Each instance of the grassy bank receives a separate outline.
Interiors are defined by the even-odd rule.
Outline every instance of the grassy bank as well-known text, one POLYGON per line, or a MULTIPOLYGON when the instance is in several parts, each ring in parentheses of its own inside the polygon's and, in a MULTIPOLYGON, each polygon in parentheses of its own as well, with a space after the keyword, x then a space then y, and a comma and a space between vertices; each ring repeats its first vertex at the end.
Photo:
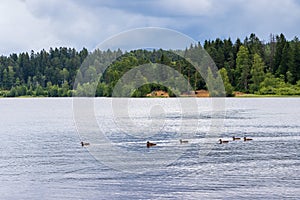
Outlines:
POLYGON ((270 95, 266 95, 252 94, 242 94, 244 95, 235 96, 235 98, 274 98, 272 97, 277 98, 275 97, 281 98, 279 97, 284 98, 282 97, 286 98, 291 97, 291 98, 300 97, 300 95, 272 95, 274 94, 270 95))

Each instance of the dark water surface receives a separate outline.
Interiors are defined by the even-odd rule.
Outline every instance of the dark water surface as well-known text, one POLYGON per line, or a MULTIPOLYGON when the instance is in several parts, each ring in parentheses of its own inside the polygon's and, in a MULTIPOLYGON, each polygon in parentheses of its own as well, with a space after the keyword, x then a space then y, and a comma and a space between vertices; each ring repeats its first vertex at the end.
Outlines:
POLYGON ((147 169, 143 172, 135 173, 135 168, 128 172, 121 170, 124 163, 116 161, 112 157, 113 166, 94 158, 89 152, 89 148, 99 148, 90 140, 91 146, 83 149, 80 144, 80 137, 77 133, 72 110, 72 99, 28 98, 24 99, 0 99, 0 199, 279 199, 286 198, 299 199, 300 195, 300 99, 296 98, 226 99, 225 112, 215 111, 210 110, 210 99, 198 99, 200 113, 190 110, 189 114, 182 116, 180 106, 175 104, 176 99, 129 99, 129 111, 130 118, 116 119, 108 110, 110 99, 100 98, 95 100, 95 113, 100 127, 110 141, 119 149, 124 149, 124 153, 132 151, 139 155, 151 154, 156 163, 155 153, 162 149, 174 148, 174 152, 178 153, 177 149, 184 149, 173 162, 147 169), (224 125, 217 136, 207 138, 210 127, 214 119, 223 119, 224 125), (239 141, 232 141, 231 136, 242 137, 250 137, 254 140, 247 142, 239 141), (149 139, 158 144, 156 148, 147 149, 144 142, 149 139), (201 155, 199 144, 211 144, 205 147, 208 152, 201 155), (218 144, 218 138, 230 140, 228 144, 218 144), (188 144, 179 144, 178 138, 182 138, 189 140, 188 144), (199 123, 198 127, 194 127, 195 122, 199 123))

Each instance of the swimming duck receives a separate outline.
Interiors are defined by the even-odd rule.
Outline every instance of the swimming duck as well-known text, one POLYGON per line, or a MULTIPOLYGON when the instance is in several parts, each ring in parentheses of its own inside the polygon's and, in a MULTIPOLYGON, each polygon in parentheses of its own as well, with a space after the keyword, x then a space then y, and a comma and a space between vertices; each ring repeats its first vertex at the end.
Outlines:
POLYGON ((81 147, 90 145, 90 143, 84 142, 82 140, 81 145, 83 146, 81 147))
POLYGON ((244 141, 250 141, 254 139, 244 137, 244 141))
POLYGON ((156 144, 154 143, 150 143, 152 142, 147 141, 147 148, 148 148, 152 146, 156 146, 156 144))
POLYGON ((188 140, 184 140, 180 139, 179 142, 180 140, 180 144, 184 144, 188 143, 188 140))
POLYGON ((219 139, 219 144, 228 143, 230 142, 226 140, 219 139))
POLYGON ((233 139, 233 141, 242 139, 234 136, 232 137, 233 139))

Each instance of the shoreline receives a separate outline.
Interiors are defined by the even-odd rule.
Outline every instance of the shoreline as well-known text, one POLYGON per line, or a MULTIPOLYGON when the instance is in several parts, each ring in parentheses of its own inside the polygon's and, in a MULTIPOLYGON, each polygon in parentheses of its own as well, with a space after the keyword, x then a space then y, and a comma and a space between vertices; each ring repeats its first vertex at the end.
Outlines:
MULTIPOLYGON (((81 98, 130 98, 135 99, 133 98, 149 99, 164 98, 162 99, 175 98, 197 98, 201 99, 220 98, 232 99, 237 98, 300 98, 300 95, 262 95, 250 94, 246 94, 244 95, 229 97, 206 97, 188 96, 170 97, 159 97, 161 96, 153 97, 154 96, 150 97, 104 97, 106 96, 100 97, 78 97, 81 98)), ((10 97, 6 97, 0 96, 0 99, 19 99, 38 98, 77 98, 77 96, 65 97, 56 97, 38 96, 26 96, 10 97)))

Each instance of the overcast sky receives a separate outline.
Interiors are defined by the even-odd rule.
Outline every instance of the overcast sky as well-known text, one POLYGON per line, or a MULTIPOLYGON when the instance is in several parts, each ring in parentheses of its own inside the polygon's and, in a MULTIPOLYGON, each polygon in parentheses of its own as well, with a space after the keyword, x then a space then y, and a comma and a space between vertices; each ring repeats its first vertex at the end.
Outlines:
POLYGON ((42 49, 48 50, 51 47, 59 47, 63 46, 74 47, 79 50, 85 47, 91 50, 99 43, 115 34, 134 28, 147 27, 160 27, 173 29, 189 36, 195 40, 202 42, 206 39, 225 38, 231 37, 234 41, 237 37, 243 39, 251 33, 255 33, 258 37, 264 40, 268 40, 270 33, 278 34, 283 32, 289 40, 295 36, 299 36, 300 30, 300 1, 296 0, 186 0, 70 0, 1 0, 0 7, 0 55, 7 55, 14 52, 20 52, 33 50, 38 51, 42 49))

